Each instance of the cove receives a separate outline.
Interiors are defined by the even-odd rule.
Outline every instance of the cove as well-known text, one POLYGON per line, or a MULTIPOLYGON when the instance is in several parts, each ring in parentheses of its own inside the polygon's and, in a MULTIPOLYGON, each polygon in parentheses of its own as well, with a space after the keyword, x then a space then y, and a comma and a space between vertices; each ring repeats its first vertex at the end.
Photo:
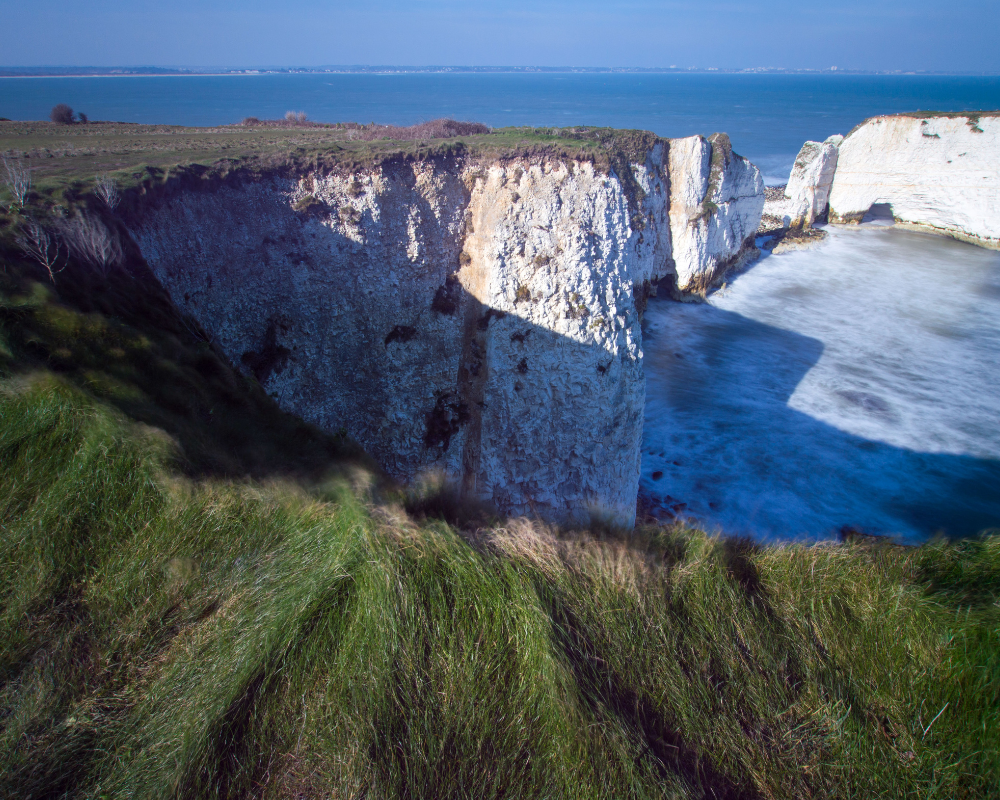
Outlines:
POLYGON ((680 304, 662 298, 650 300, 644 323, 644 366, 647 383, 640 491, 661 514, 696 520, 699 524, 766 541, 833 538, 845 526, 914 543, 939 533, 963 537, 1000 524, 1000 394, 997 390, 1000 337, 1000 254, 940 237, 866 224, 857 229, 828 228, 828 238, 814 249, 767 256, 701 304, 680 304))

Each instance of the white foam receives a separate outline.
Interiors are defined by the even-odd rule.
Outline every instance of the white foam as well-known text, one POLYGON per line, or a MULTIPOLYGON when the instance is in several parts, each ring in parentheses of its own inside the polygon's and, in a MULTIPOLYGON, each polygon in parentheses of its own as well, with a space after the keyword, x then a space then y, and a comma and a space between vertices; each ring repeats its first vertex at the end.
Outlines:
POLYGON ((647 395, 641 487, 643 491, 662 499, 663 506, 712 527, 767 539, 827 537, 846 525, 917 541, 938 530, 964 535, 1000 522, 1000 254, 938 237, 866 225, 861 229, 830 229, 828 239, 816 248, 764 258, 702 306, 654 300, 647 309, 644 342, 647 395))

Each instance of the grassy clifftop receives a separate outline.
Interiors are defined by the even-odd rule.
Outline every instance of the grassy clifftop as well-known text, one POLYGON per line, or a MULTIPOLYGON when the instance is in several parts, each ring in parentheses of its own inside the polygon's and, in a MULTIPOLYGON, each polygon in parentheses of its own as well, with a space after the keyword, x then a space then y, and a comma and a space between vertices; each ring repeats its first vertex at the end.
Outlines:
POLYGON ((0 122, 0 153, 31 167, 37 202, 60 202, 67 191, 71 198, 91 191, 96 177, 109 172, 124 190, 157 184, 181 170, 195 170, 199 176, 246 172, 330 170, 368 166, 384 159, 462 156, 478 158, 510 158, 523 155, 592 160, 603 165, 618 165, 628 160, 640 160, 659 138, 647 132, 591 128, 500 128, 487 133, 443 138, 384 139, 375 137, 398 135, 401 129, 336 125, 291 125, 283 127, 262 123, 205 128, 117 123, 59 125, 43 122, 6 122, 0 122))
POLYGON ((595 797, 758 798, 819 797, 988 797, 1000 788, 1000 537, 907 549, 876 541, 766 549, 681 527, 640 527, 631 537, 596 530, 560 530, 467 514, 441 496, 409 496, 384 484, 352 447, 281 413, 256 385, 234 372, 132 261, 103 275, 75 261, 52 283, 10 249, 0 254, 0 797, 595 797))

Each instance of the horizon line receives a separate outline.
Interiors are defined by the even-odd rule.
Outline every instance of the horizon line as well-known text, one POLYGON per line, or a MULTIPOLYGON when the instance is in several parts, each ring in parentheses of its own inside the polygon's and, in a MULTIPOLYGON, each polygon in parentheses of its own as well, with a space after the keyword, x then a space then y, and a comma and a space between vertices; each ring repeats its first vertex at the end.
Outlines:
POLYGON ((590 73, 603 74, 626 73, 676 74, 705 73, 736 74, 893 75, 998 77, 997 73, 990 72, 899 69, 856 69, 834 66, 824 68, 758 67, 745 68, 688 66, 639 67, 508 65, 418 65, 354 64, 305 66, 285 65, 170 65, 119 65, 111 66, 77 65, 0 66, 0 77, 65 77, 76 76, 237 75, 305 73, 379 73, 406 72, 429 73, 534 73, 590 73))

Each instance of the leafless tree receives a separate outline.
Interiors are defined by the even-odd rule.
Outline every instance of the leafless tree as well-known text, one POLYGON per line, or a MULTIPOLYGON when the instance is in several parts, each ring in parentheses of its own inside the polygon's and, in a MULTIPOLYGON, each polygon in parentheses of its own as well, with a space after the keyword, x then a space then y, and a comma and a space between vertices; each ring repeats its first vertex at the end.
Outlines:
POLYGON ((30 169, 24 166, 23 161, 1 157, 3 168, 2 180, 13 199, 9 205, 11 209, 15 207, 22 209, 31 187, 31 178, 30 169))
POLYGON ((299 111, 296 115, 296 119, 298 123, 303 124, 307 121, 307 114, 303 111, 299 111))
POLYGON ((100 220, 86 214, 81 213, 66 221, 62 226, 63 237, 71 251, 80 259, 100 269, 105 276, 112 267, 119 266, 125 257, 119 237, 100 220))
POLYGON ((296 122, 297 119, 295 111, 287 111, 285 115, 285 119, 289 122, 296 122))
POLYGON ((74 121, 72 108, 64 103, 60 103, 53 107, 50 114, 51 121, 58 124, 64 124, 68 125, 73 124, 74 121))
POLYGON ((47 231, 40 223, 30 218, 22 227, 16 238, 17 243, 24 252, 35 260, 47 270, 51 281, 55 282, 55 274, 61 271, 65 266, 65 261, 62 267, 57 268, 60 257, 61 248, 58 239, 47 231))
POLYGON ((110 210, 114 211, 121 199, 120 192, 116 181, 107 174, 104 174, 97 177, 95 187, 95 192, 100 199, 105 203, 110 210))

